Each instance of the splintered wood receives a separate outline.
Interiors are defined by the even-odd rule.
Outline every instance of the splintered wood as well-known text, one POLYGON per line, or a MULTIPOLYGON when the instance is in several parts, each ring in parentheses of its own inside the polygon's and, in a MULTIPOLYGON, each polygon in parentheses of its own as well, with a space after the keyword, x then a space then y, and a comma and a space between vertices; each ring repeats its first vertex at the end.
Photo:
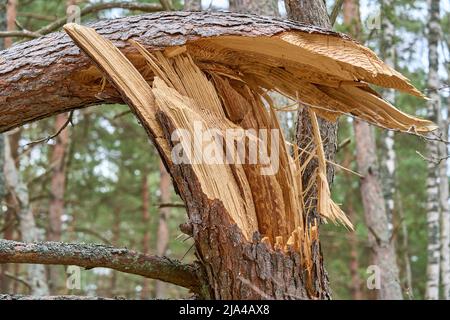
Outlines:
MULTIPOLYGON (((149 51, 141 44, 130 40, 137 53, 127 59, 111 42, 100 36, 92 29, 73 24, 65 25, 65 30, 114 85, 139 119, 153 140, 170 170, 177 166, 172 157, 173 141, 171 136, 175 130, 182 129, 191 136, 195 136, 194 122, 206 130, 216 130, 221 135, 227 130, 267 131, 280 129, 268 91, 276 91, 309 107, 313 126, 312 151, 305 157, 299 157, 303 151, 294 147, 292 157, 282 135, 269 137, 268 153, 278 153, 279 168, 271 174, 261 174, 265 166, 251 160, 246 152, 241 162, 219 163, 207 163, 195 153, 189 165, 194 174, 190 178, 195 179, 204 195, 212 201, 221 201, 230 219, 239 227, 246 240, 251 241, 256 231, 263 236, 261 242, 274 250, 300 252, 307 272, 312 272, 312 245, 318 242, 318 220, 309 218, 310 208, 305 208, 305 197, 313 186, 318 190, 317 211, 324 219, 353 228, 351 222, 332 199, 326 176, 326 161, 316 115, 333 121, 343 114, 354 116, 379 126, 397 131, 426 133, 436 128, 433 123, 407 115, 385 101, 369 87, 369 83, 400 90, 421 97, 420 93, 400 74, 386 65, 370 50, 348 39, 329 35, 287 32, 275 36, 254 38, 225 36, 188 42, 185 46, 167 48, 163 51, 149 51), (315 185, 303 186, 301 176, 307 165, 314 157, 318 162, 315 185), (142 68, 143 59, 147 66, 142 68), (300 158, 307 158, 300 164, 300 158), (139 60, 139 70, 135 66, 139 60), (276 151, 273 146, 280 146, 276 151)), ((249 149, 253 139, 260 140, 259 136, 250 136, 245 141, 245 148, 249 149)), ((182 140, 183 151, 190 148, 189 141, 182 140)))

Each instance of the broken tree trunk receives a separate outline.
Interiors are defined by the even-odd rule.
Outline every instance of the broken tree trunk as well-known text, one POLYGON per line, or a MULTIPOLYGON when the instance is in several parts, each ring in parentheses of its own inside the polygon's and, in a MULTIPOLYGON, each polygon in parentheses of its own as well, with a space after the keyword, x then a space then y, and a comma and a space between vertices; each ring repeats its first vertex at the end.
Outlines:
MULTIPOLYGON (((309 217, 303 201, 305 192, 317 183, 319 199, 319 214, 325 219, 352 226, 330 197, 326 176, 326 161, 315 114, 332 121, 342 114, 350 114, 381 126, 400 131, 425 133, 435 128, 431 122, 408 116, 382 100, 369 86, 367 82, 403 90, 415 95, 422 96, 405 78, 384 64, 369 50, 343 35, 326 30, 296 23, 249 15, 222 13, 175 13, 171 12, 102 22, 91 25, 99 31, 75 25, 66 25, 66 30, 86 55, 82 54, 69 39, 60 34, 50 35, 20 49, 2 52, 0 67, 0 110, 5 111, 0 120, 0 129, 5 130, 27 122, 67 110, 108 101, 126 101, 156 146, 180 196, 185 201, 199 262, 206 273, 206 288, 202 291, 203 297, 222 299, 324 299, 330 296, 318 249, 317 219, 309 217), (267 134, 280 131, 270 98, 264 93, 275 90, 308 106, 313 130, 311 137, 317 146, 303 162, 298 162, 303 150, 294 149, 295 158, 291 157, 281 136, 267 134), (265 131, 267 136, 266 157, 274 156, 269 163, 249 162, 250 154, 234 155, 231 163, 209 162, 210 158, 192 151, 189 141, 181 133, 195 135, 196 127, 215 130, 208 142, 214 142, 229 129, 252 134, 244 138, 244 150, 251 146, 251 142, 265 140, 257 133, 265 131), (317 158, 319 165, 310 184, 304 186, 299 178, 311 158, 317 158), (31 90, 33 99, 27 99, 19 89, 31 90), (23 52, 34 54, 33 62, 23 52), (50 47, 59 49, 45 52, 50 47)), ((199 147, 209 147, 210 155, 224 150, 202 140, 199 147)))
POLYGON ((54 242, 44 242, 26 243, 0 239, 0 263, 28 263, 40 265, 74 265, 89 269, 100 267, 108 268, 119 271, 142 276, 148 278, 157 279, 178 285, 189 289, 195 293, 200 293, 201 287, 201 282, 198 277, 201 273, 196 265, 181 264, 179 261, 163 257, 148 255, 123 248, 117 248, 109 246, 93 244, 74 244, 54 242))

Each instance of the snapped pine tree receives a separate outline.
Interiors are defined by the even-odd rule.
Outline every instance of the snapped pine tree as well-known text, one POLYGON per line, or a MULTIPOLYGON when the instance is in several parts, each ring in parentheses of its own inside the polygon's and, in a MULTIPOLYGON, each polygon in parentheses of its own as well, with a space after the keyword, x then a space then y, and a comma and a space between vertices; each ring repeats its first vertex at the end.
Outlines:
POLYGON ((403 76, 381 61, 373 52, 344 35, 316 27, 250 15, 222 13, 175 13, 171 12, 97 22, 88 28, 73 24, 64 27, 69 36, 58 33, 19 45, 0 55, 0 130, 5 131, 31 121, 69 110, 107 102, 124 102, 128 104, 157 148, 179 194, 186 204, 189 224, 204 282, 200 295, 205 298, 228 299, 303 299, 307 298, 324 299, 330 296, 327 275, 323 267, 318 235, 318 225, 323 221, 331 221, 352 228, 351 223, 339 207, 332 201, 326 175, 326 162, 317 122, 317 116, 335 122, 341 114, 355 117, 387 129, 410 133, 425 134, 437 128, 433 123, 405 114, 381 98, 369 85, 392 88, 423 97, 403 76), (277 137, 280 146, 279 159, 280 169, 272 175, 261 175, 262 165, 243 163, 212 165, 200 161, 189 164, 177 164, 172 161, 171 151, 174 146, 171 136, 174 131, 181 128, 193 133, 192 123, 198 122, 206 129, 279 129, 275 108, 267 91, 275 91, 308 107, 314 130, 310 139, 316 148, 305 157, 301 149, 294 148, 292 156, 281 136, 277 137), (312 218, 305 198, 312 185, 302 185, 301 174, 311 159, 317 159, 319 164, 311 182, 318 190, 317 208, 322 221, 312 218))

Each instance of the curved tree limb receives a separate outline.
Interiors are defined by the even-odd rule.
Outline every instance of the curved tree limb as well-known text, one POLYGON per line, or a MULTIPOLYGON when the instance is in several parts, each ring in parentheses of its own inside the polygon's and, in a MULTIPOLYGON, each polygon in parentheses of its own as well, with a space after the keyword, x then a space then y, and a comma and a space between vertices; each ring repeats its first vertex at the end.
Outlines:
MULTIPOLYGON (((102 75, 93 67, 91 62, 65 33, 53 33, 43 37, 19 44, 10 49, 0 52, 0 131, 6 131, 32 121, 71 110, 97 104, 112 103, 120 103, 122 99, 116 90, 111 86, 102 82, 102 75)), ((319 28, 287 21, 252 15, 218 12, 163 12, 96 22, 89 25, 121 49, 126 56, 135 55, 136 51, 129 43, 130 39, 136 40, 148 49, 163 49, 174 46, 178 46, 200 39, 223 36, 266 37, 290 31, 297 31, 327 35, 349 39, 344 35, 319 28)), ((145 61, 133 61, 138 66, 145 65, 145 61)))
POLYGON ((198 275, 198 269, 195 265, 182 264, 178 261, 165 257, 161 257, 143 254, 124 248, 115 248, 110 246, 90 244, 74 244, 54 242, 26 243, 0 239, 0 263, 23 263, 53 265, 75 265, 89 269, 99 267, 109 268, 126 273, 140 275, 149 278, 156 279, 167 282, 187 288, 196 293, 200 293, 200 283, 198 275))

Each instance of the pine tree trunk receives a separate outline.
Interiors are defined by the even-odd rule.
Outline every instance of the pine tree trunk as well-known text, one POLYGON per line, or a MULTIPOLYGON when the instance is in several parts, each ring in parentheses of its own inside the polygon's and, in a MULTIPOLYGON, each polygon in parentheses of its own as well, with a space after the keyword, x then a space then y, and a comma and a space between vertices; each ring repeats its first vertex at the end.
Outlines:
POLYGON ((201 4, 201 0, 185 0, 184 3, 184 10, 187 11, 199 11, 202 9, 201 4))
MULTIPOLYGON (((157 246, 156 251, 158 256, 164 256, 166 253, 169 241, 169 234, 168 221, 170 214, 170 207, 165 207, 159 208, 159 220, 157 236, 157 246)), ((170 203, 171 198, 171 194, 170 187, 171 183, 170 176, 162 162, 160 162, 160 183, 159 187, 160 193, 160 203, 170 203)), ((158 280, 155 285, 155 296, 158 300, 165 297, 165 292, 166 284, 158 280)))
MULTIPOLYGON (((369 233, 369 245, 372 249, 374 266, 375 265, 379 268, 380 282, 380 287, 378 291, 378 299, 398 300, 403 298, 399 279, 399 273, 396 258, 396 252, 390 236, 388 217, 380 183, 379 170, 377 160, 375 138, 373 128, 368 124, 355 119, 354 124, 357 161, 359 172, 365 176, 361 181, 361 193, 366 223, 369 233)), ((359 6, 359 0, 346 0, 344 3, 344 22, 353 29, 353 36, 358 37, 361 24, 359 6)))
MULTIPOLYGON (((439 299, 440 273, 440 245, 440 223, 439 174, 439 167, 437 163, 439 156, 439 142, 430 140, 427 144, 427 155, 429 159, 427 166, 428 171, 427 184, 427 203, 428 247, 427 280, 425 298, 434 300, 439 299)), ((436 123, 440 123, 440 98, 438 89, 440 85, 438 71, 438 46, 440 34, 439 20, 440 8, 440 0, 430 0, 428 3, 429 16, 428 29, 428 50, 429 68, 427 84, 429 91, 429 96, 430 100, 427 103, 428 118, 432 120, 436 123)))

